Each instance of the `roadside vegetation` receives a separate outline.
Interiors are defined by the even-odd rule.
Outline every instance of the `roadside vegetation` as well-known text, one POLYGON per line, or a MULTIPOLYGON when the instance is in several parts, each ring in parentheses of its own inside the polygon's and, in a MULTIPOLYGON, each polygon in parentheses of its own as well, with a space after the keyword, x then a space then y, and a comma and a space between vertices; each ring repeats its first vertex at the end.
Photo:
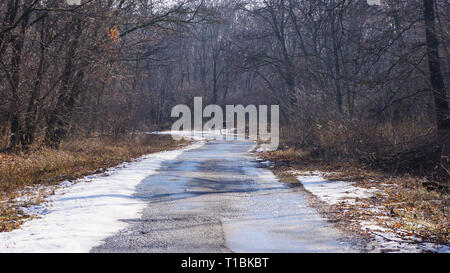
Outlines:
POLYGON ((160 135, 141 134, 132 136, 119 138, 104 136, 98 136, 87 138, 76 138, 64 140, 58 150, 46 147, 35 147, 27 152, 17 153, 0 153, 0 232, 11 230, 21 225, 23 219, 30 217, 22 212, 21 207, 39 204, 47 195, 52 193, 53 189, 45 186, 54 186, 64 181, 74 181, 85 176, 104 172, 108 168, 115 166, 123 162, 128 162, 143 155, 180 148, 186 145, 189 141, 174 141, 170 135, 160 135))
POLYGON ((408 123, 393 125, 362 124, 350 127, 344 124, 336 124, 330 123, 303 130, 287 127, 282 130, 281 148, 277 151, 258 153, 261 160, 269 160, 275 173, 283 182, 301 186, 296 177, 300 175, 309 175, 317 173, 331 181, 347 181, 358 187, 371 190, 374 194, 368 198, 357 198, 357 204, 342 202, 335 204, 327 204, 312 196, 311 203, 327 217, 344 229, 368 238, 375 235, 382 236, 387 233, 396 235, 398 238, 384 237, 387 241, 403 240, 409 243, 434 243, 450 246, 449 228, 450 200, 448 193, 449 174, 447 173, 448 161, 436 161, 440 151, 433 144, 433 128, 428 128, 421 122, 408 123), (366 225, 376 226, 379 232, 365 228, 366 225))

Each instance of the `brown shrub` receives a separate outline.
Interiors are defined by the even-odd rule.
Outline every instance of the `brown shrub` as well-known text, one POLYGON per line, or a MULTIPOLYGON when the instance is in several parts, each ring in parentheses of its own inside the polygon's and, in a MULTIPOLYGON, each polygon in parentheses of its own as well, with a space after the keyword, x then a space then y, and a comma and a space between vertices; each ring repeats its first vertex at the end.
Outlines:
POLYGON ((348 160, 357 165, 367 165, 393 174, 402 173, 408 173, 413 175, 426 176, 439 181, 448 181, 450 177, 446 170, 449 170, 448 162, 440 162, 440 147, 436 141, 435 128, 429 125, 434 123, 428 120, 405 120, 393 122, 362 121, 355 119, 342 119, 326 117, 324 122, 316 122, 303 125, 288 126, 281 128, 281 148, 285 150, 293 149, 303 151, 303 157, 307 154, 310 158, 324 160, 348 160))

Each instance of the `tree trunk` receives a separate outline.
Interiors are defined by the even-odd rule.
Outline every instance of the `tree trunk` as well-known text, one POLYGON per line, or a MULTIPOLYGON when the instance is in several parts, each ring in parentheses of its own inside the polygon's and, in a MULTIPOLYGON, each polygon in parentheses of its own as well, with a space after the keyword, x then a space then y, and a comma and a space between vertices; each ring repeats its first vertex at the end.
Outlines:
MULTIPOLYGON (((79 71, 75 74, 74 59, 82 30, 81 21, 79 18, 75 18, 73 40, 67 43, 69 44, 66 56, 66 61, 62 77, 62 81, 58 99, 56 104, 56 108, 47 115, 47 127, 45 137, 45 144, 50 147, 58 148, 60 142, 65 136, 67 132, 65 127, 67 116, 71 111, 79 94, 80 85, 84 75, 81 66, 79 71), (70 86, 72 81, 73 81, 72 87, 70 86)), ((67 35, 68 39, 70 39, 70 35, 67 35)))
POLYGON ((218 82, 217 67, 217 57, 214 57, 213 62, 213 100, 212 104, 217 104, 218 99, 217 98, 218 87, 217 86, 218 82))
MULTIPOLYGON (((38 68, 31 92, 31 96, 28 103, 27 110, 25 117, 24 126, 24 131, 22 139, 22 146, 24 149, 28 149, 30 145, 34 143, 35 137, 36 125, 38 110, 37 100, 39 96, 41 88, 44 75, 46 71, 45 63, 46 45, 43 40, 41 41, 40 52, 40 56, 38 68)), ((41 27, 40 31, 41 39, 45 39, 47 32, 45 22, 45 20, 42 20, 41 27)))
POLYGON ((426 43, 430 76, 430 81, 433 91, 435 106, 437 129, 440 145, 442 145, 442 157, 448 158, 450 149, 449 144, 450 121, 448 117, 449 109, 446 90, 441 68, 439 53, 439 48, 435 25, 435 19, 434 0, 424 0, 424 7, 426 39, 426 43))
MULTIPOLYGON (((17 149, 21 141, 23 132, 21 124, 20 107, 20 97, 19 90, 21 78, 21 73, 20 75, 22 60, 22 53, 24 45, 25 37, 29 19, 29 15, 27 14, 21 23, 21 27, 19 33, 15 34, 11 40, 12 48, 13 56, 12 54, 11 69, 12 70, 11 77, 11 87, 12 95, 11 108, 12 118, 10 122, 11 131, 10 144, 10 149, 13 150, 17 149)), ((24 5, 22 8, 25 9, 24 5)))

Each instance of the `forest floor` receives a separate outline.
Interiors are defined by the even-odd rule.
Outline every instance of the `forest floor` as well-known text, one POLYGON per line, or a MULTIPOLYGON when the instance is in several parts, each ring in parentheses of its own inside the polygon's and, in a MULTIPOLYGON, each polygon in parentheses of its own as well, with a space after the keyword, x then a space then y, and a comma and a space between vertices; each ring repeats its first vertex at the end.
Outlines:
POLYGON ((62 181, 75 181, 80 178, 92 175, 107 175, 107 169, 126 162, 130 162, 144 155, 177 149, 188 145, 191 141, 175 141, 168 135, 139 134, 118 140, 111 137, 94 137, 83 139, 72 139, 63 142, 59 150, 43 148, 37 148, 27 153, 18 154, 0 153, 0 232, 9 231, 17 228, 27 219, 34 216, 24 212, 24 209, 38 205, 56 190, 62 181))
POLYGON ((261 163, 268 166, 283 182, 302 187, 311 193, 310 203, 329 219, 343 229, 349 232, 358 234, 381 245, 380 252, 450 252, 449 223, 449 193, 430 190, 423 186, 423 179, 410 176, 393 176, 380 172, 358 168, 354 163, 336 160, 315 160, 308 157, 304 152, 290 148, 271 152, 259 152, 258 156, 261 163))

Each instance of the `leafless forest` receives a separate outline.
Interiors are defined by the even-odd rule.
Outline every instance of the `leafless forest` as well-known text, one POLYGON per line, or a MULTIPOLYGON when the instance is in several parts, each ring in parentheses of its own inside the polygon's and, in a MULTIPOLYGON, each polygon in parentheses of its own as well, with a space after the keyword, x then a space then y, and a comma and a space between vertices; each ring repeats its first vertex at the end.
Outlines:
POLYGON ((450 3, 445 0, 382 0, 380 5, 369 4, 364 0, 184 0, 171 2, 155 0, 83 0, 81 6, 69 6, 65 0, 2 0, 0 4, 0 149, 8 153, 22 152, 44 146, 58 148, 60 142, 69 136, 83 138, 95 135, 123 136, 129 133, 171 128, 170 109, 177 104, 193 104, 193 96, 202 96, 206 104, 280 104, 283 148, 295 147, 321 158, 350 158, 393 172, 404 171, 449 179, 448 159, 450 122, 446 87, 450 84, 450 3))

